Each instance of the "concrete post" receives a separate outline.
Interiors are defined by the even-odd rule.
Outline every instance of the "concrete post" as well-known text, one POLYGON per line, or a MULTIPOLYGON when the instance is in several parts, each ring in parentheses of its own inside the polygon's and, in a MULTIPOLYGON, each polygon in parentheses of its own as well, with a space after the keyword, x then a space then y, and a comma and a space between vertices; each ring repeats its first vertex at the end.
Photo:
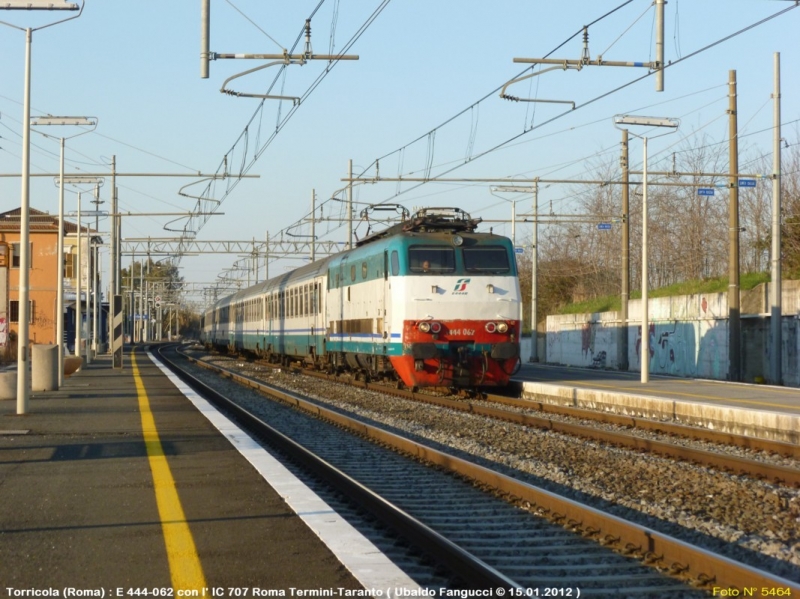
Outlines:
POLYGON ((56 344, 37 344, 31 346, 31 360, 32 376, 31 391, 53 391, 58 389, 58 372, 59 364, 58 353, 60 346, 56 344))

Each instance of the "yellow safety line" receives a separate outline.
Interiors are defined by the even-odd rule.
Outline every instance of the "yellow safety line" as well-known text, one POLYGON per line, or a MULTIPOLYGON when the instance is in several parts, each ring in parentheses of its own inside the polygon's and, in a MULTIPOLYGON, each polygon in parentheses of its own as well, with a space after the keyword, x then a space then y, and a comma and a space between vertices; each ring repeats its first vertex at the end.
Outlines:
POLYGON ((187 590, 191 589, 202 590, 206 585, 204 574, 189 527, 184 514, 173 478, 163 450, 149 402, 137 365, 135 354, 131 353, 131 364, 137 393, 142 425, 142 430, 155 489, 156 499, 166 547, 173 588, 187 590))

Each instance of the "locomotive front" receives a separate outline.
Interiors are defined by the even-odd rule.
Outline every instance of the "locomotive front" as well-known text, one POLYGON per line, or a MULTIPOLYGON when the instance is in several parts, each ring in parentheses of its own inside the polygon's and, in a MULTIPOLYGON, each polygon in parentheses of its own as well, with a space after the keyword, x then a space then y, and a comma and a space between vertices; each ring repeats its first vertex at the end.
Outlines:
POLYGON ((521 306, 519 283, 513 246, 508 238, 488 233, 474 232, 478 222, 459 209, 430 209, 418 212, 392 245, 390 262, 393 278, 391 294, 393 330, 402 329, 402 354, 390 357, 392 365, 405 384, 411 387, 440 386, 457 388, 506 385, 520 363, 521 306))

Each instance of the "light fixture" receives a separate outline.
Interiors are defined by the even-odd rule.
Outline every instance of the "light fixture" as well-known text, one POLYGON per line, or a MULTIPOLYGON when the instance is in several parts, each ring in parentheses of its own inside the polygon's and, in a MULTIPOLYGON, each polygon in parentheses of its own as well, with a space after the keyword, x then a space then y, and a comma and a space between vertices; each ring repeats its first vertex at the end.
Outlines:
POLYGON ((455 246, 461 246, 463 243, 464 239, 459 235, 454 235, 452 241, 455 246))
POLYGON ((37 117, 33 117, 30 122, 32 126, 63 125, 86 126, 96 126, 97 122, 95 118, 59 116, 47 115, 49 116, 37 117))
POLYGON ((619 115, 614 117, 614 122, 619 125, 636 125, 660 127, 666 127, 677 128, 680 124, 679 119, 668 118, 664 117, 652 117, 633 115, 619 115))
MULTIPOLYGON (((642 201, 642 286, 641 309, 641 342, 640 346, 641 378, 642 383, 649 382, 650 357, 648 295, 648 172, 648 135, 641 135, 631 132, 635 136, 643 140, 642 201)), ((619 125, 634 125, 667 128, 673 130, 654 136, 658 137, 674 132, 679 126, 681 122, 677 119, 662 117, 652 117, 632 115, 619 115, 614 117, 615 128, 625 129, 619 125)))
POLYGON ((0 8, 5 9, 36 10, 77 10, 80 8, 77 4, 63 0, 7 0, 0 5, 0 8))

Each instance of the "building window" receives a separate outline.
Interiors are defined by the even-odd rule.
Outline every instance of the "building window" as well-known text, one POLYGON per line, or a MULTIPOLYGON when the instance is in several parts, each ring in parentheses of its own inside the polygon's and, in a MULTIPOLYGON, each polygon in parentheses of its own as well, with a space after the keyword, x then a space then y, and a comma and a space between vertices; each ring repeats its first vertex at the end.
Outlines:
MULTIPOLYGON (((21 244, 18 242, 11 242, 11 268, 19 268, 20 266, 21 255, 20 254, 20 248, 21 244)), ((33 244, 31 241, 30 245, 29 258, 29 268, 32 268, 33 244)))
MULTIPOLYGON (((10 300, 9 321, 11 323, 19 323, 19 300, 10 300)), ((35 305, 33 300, 29 300, 29 323, 33 323, 35 315, 34 312, 34 307, 35 305)))
POLYGON ((76 262, 77 256, 71 252, 65 252, 63 262, 63 278, 70 279, 75 278, 76 274, 76 262))

